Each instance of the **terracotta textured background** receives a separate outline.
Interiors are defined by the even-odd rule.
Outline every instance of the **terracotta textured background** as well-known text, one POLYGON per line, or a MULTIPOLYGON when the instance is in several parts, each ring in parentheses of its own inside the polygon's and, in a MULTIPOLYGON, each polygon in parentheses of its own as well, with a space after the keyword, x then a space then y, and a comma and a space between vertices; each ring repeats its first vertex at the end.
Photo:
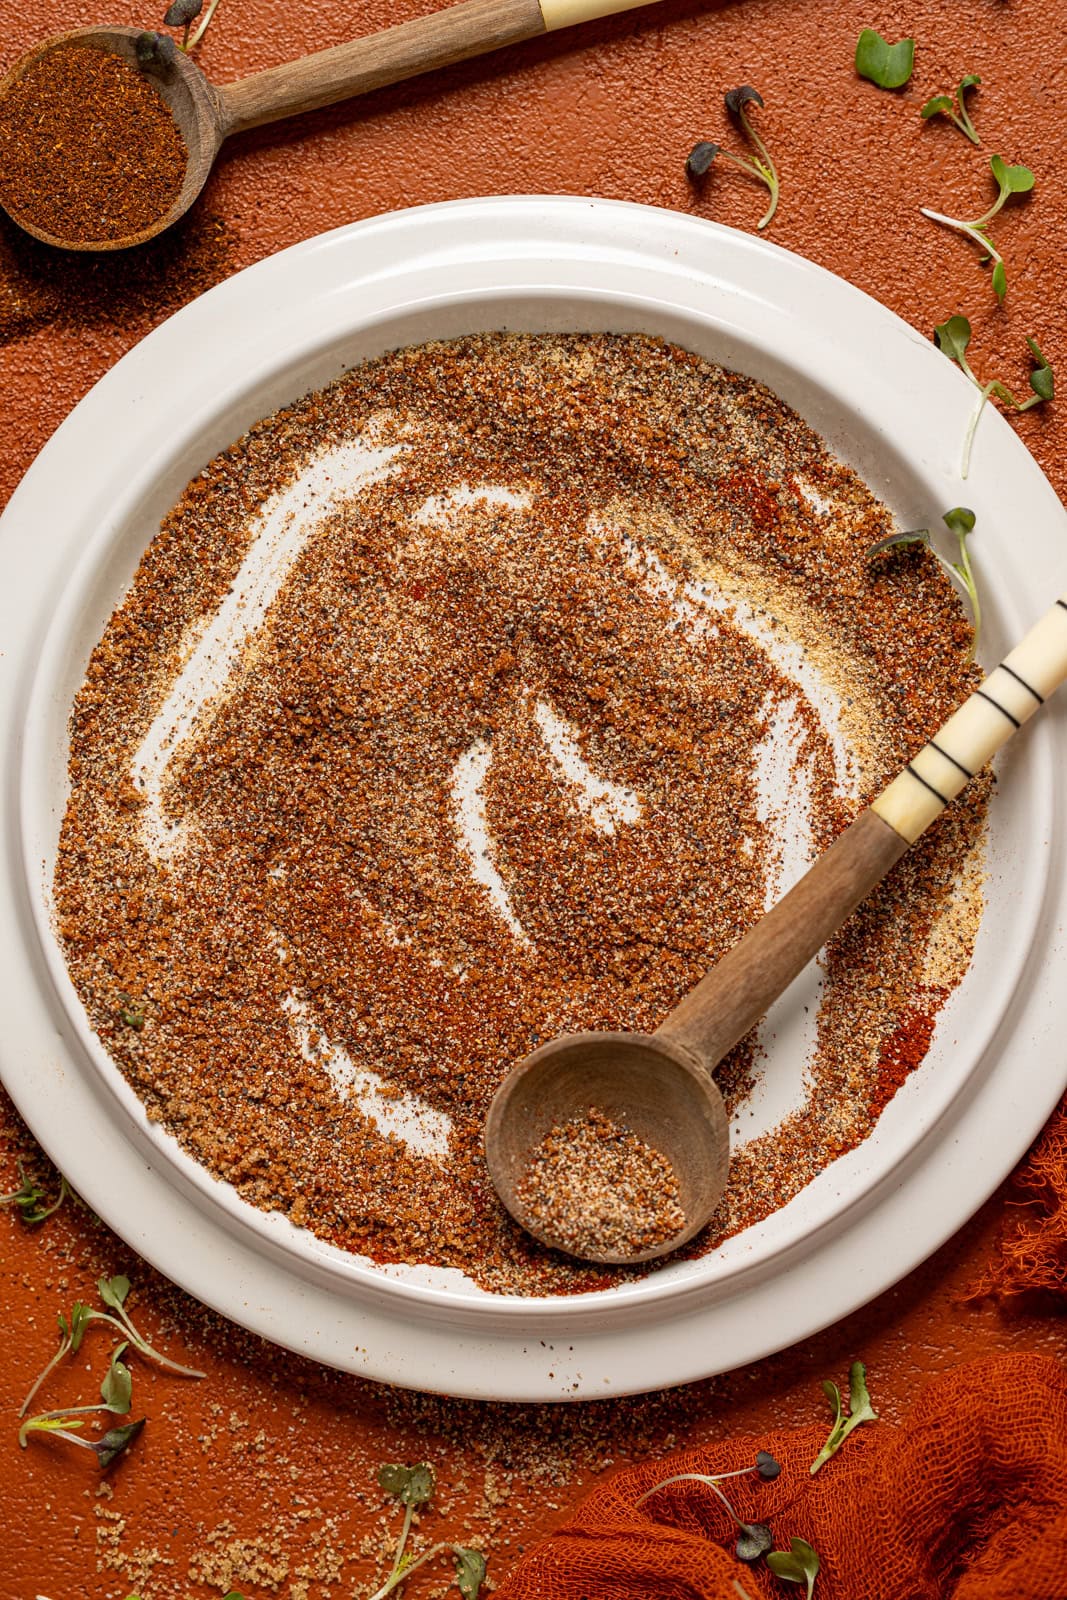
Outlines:
MULTIPOLYGON (((757 84, 768 102, 760 121, 783 172, 782 202, 769 237, 843 274, 926 332, 956 310, 972 318, 974 366, 1026 391, 1025 333, 1067 372, 1062 310, 1067 269, 1067 70, 1059 47, 1067 6, 1027 1, 750 0, 714 6, 667 0, 659 6, 555 36, 230 143, 199 205, 178 233, 131 258, 68 259, 34 246, 0 216, 0 392, 4 414, 0 494, 5 499, 48 436, 97 378, 155 322, 220 277, 321 230, 400 206, 487 192, 593 193, 692 211, 751 230, 763 207, 762 190, 725 169, 695 198, 682 171, 694 140, 727 134, 720 93, 740 81, 757 84), (920 218, 921 202, 973 217, 994 198, 987 157, 994 151, 1034 167, 1038 188, 995 224, 1012 283, 1006 308, 998 310, 971 247, 920 218), (861 26, 919 39, 916 74, 906 91, 888 95, 856 79, 850 61, 861 26), (984 77, 975 108, 984 148, 976 152, 949 125, 922 126, 919 105, 968 71, 984 77)), ((248 1596, 317 1600, 368 1592, 395 1517, 374 1485, 382 1460, 433 1460, 442 1486, 422 1531, 485 1542, 498 1578, 515 1552, 558 1519, 606 1462, 821 1414, 818 1380, 865 1358, 876 1403, 892 1418, 908 1405, 921 1378, 980 1353, 1013 1346, 1065 1355, 1063 1320, 964 1300, 1009 1213, 1003 1193, 929 1263, 864 1311, 780 1357, 675 1393, 574 1407, 492 1407, 395 1394, 291 1358, 226 1325, 159 1280, 85 1210, 70 1207, 34 1234, 0 1214, 0 1299, 5 1337, 0 1376, 0 1600, 121 1600, 132 1591, 157 1600, 202 1600, 236 1586, 248 1596), (138 1320, 209 1373, 205 1383, 184 1383, 136 1366, 136 1411, 150 1417, 145 1436, 103 1489, 91 1457, 44 1442, 17 1450, 13 1410, 53 1344, 55 1312, 115 1271, 134 1279, 138 1320)), ((224 0, 200 61, 219 82, 430 9, 418 0, 224 0)), ((102 21, 157 25, 152 6, 9 0, 4 9, 3 66, 48 31, 102 21)), ((1057 403, 1021 420, 1020 431, 1061 493, 1067 481, 1067 432, 1057 403)), ((107 1347, 98 1334, 47 1392, 52 1406, 93 1394, 107 1347)), ((6 1103, 0 1110, 0 1191, 16 1187, 15 1158, 33 1145, 6 1103)), ((409 1587, 413 1600, 441 1589, 422 1573, 409 1587)))

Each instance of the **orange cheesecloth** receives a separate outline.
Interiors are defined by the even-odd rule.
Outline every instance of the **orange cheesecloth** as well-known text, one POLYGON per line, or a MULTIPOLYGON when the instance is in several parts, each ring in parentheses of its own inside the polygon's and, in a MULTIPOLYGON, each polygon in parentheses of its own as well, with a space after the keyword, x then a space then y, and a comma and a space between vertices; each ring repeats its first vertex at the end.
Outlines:
MULTIPOLYGON (((721 1484, 741 1521, 769 1524, 779 1551, 799 1537, 814 1548, 821 1560, 813 1594, 821 1600, 1067 1600, 1067 1368, 1045 1355, 1017 1353, 977 1360, 927 1382, 899 1426, 881 1420, 858 1427, 814 1476, 809 1469, 828 1434, 830 1415, 809 1427, 727 1439, 619 1471, 592 1492, 564 1524, 523 1559, 495 1594, 502 1600, 751 1600, 805 1593, 805 1586, 778 1579, 761 1560, 743 1564, 734 1553, 738 1527, 711 1488, 690 1479, 648 1494, 667 1479, 683 1474, 723 1475, 755 1464, 757 1450, 769 1451, 783 1467, 775 1481, 764 1482, 756 1472, 721 1484)), ((1067 1310, 1067 1110, 1066 1099, 1015 1176, 1020 1208, 976 1293, 1044 1300, 1053 1316, 1067 1310)))

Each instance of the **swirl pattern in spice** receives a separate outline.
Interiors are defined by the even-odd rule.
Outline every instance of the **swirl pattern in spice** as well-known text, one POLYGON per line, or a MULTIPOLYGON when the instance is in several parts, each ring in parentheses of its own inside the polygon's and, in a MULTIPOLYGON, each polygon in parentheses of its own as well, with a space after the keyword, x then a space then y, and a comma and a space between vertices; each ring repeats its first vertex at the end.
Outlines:
MULTIPOLYGON (((94 654, 72 716, 71 789, 55 883, 59 927, 73 978, 98 1036, 156 1118, 248 1200, 373 1261, 457 1267, 488 1289, 537 1294, 600 1287, 628 1274, 551 1257, 518 1230, 495 1200, 480 1154, 485 1107, 506 1068, 549 1037, 584 1028, 649 1030, 961 699, 973 677, 961 604, 931 558, 898 561, 875 581, 863 554, 893 523, 859 479, 765 386, 641 335, 485 336, 391 352, 268 418, 204 468, 163 524, 94 654)), ((979 909, 977 860, 988 786, 980 784, 943 818, 830 945, 804 1005, 793 996, 788 1060, 774 1042, 789 1019, 777 1014, 734 1051, 719 1075, 736 1123, 728 1195, 695 1252, 769 1215, 864 1137, 902 1075, 901 1018, 917 1038, 966 969, 979 909)))

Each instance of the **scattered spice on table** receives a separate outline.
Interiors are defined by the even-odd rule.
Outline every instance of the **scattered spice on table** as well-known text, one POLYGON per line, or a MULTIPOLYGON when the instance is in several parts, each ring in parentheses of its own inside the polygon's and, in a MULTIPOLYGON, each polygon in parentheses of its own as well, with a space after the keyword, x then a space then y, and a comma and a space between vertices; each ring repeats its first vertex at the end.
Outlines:
MULTIPOLYGON (((148 1107, 195 1158, 254 1203, 376 1262, 452 1265, 492 1291, 553 1294, 605 1286, 638 1269, 592 1268, 539 1248, 498 1205, 480 1151, 485 1112, 504 1071, 547 1039, 583 1029, 650 1031, 783 888, 784 850, 802 821, 768 802, 756 759, 777 752, 816 853, 942 721, 975 682, 965 613, 932 556, 889 564, 873 583, 865 551, 892 528, 891 516, 799 417, 762 385, 660 341, 625 335, 483 336, 390 352, 266 419, 203 468, 161 526, 92 657, 71 718, 70 796, 55 879, 58 925, 72 977, 99 1039, 148 1107), (838 735, 809 680, 814 669, 838 691, 838 735), (256 598, 273 570, 277 589, 257 617, 256 598)), ((771 1214, 867 1135, 902 1058, 890 1041, 908 1010, 932 1016, 967 968, 981 897, 963 870, 979 849, 989 782, 981 780, 928 833, 830 944, 799 1105, 775 1127, 744 1141, 761 1036, 742 1041, 717 1073, 736 1126, 726 1195, 694 1253, 771 1214)))
POLYGON ((668 1158, 595 1105, 587 1113, 550 1129, 533 1153, 516 1187, 516 1195, 530 1224, 580 1258, 631 1256, 660 1246, 679 1234, 686 1224, 677 1175, 668 1158))
POLYGON ((141 72, 118 54, 93 47, 66 45, 56 47, 34 61, 9 87, 0 104, 0 203, 15 219, 59 240, 80 244, 112 241, 143 232, 166 214, 180 193, 187 164, 183 140, 166 104, 141 72))

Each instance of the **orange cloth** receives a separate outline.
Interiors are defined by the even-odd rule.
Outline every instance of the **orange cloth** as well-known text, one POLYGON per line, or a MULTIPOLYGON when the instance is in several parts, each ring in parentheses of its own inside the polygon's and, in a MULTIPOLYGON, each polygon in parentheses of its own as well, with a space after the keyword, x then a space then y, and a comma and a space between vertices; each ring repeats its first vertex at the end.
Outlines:
POLYGON ((882 1420, 861 1425, 813 1478, 808 1469, 830 1429, 828 1420, 807 1428, 728 1440, 618 1472, 588 1496, 570 1520, 526 1557, 496 1593, 497 1600, 729 1600, 801 1597, 805 1588, 777 1580, 763 1562, 744 1565, 732 1553, 737 1531, 711 1490, 696 1482, 677 1484, 639 1505, 639 1498, 663 1479, 684 1472, 722 1473, 753 1462, 758 1449, 768 1449, 783 1465, 779 1479, 764 1483, 753 1474, 722 1485, 741 1518, 770 1524, 777 1548, 788 1550, 791 1536, 806 1539, 820 1555, 817 1600, 1067 1600, 1067 1370, 1048 1357, 1012 1355, 981 1360, 930 1381, 900 1426, 882 1420))
MULTIPOLYGON (((1014 1177, 1018 1208, 1003 1237, 1000 1260, 993 1263, 979 1290, 1009 1296, 1033 1291, 1067 1295, 1067 1100, 1066 1096, 1014 1177)), ((1062 1594, 1067 1597, 1067 1579, 1065 1575, 1062 1594)))
MULTIPOLYGON (((763 1562, 743 1565, 733 1552, 737 1529, 710 1488, 695 1482, 678 1483, 639 1503, 654 1485, 681 1473, 722 1474, 755 1462, 757 1449, 769 1450, 783 1466, 779 1479, 765 1483, 754 1474, 721 1485, 742 1520, 770 1524, 777 1548, 788 1550, 790 1537, 804 1538, 821 1556, 815 1600, 1067 1600, 1067 1370, 1052 1358, 1016 1354, 979 1361, 931 1380, 899 1427, 882 1420, 859 1427, 814 1478, 808 1469, 830 1428, 826 1419, 809 1428, 727 1440, 618 1472, 586 1498, 573 1517, 525 1558, 496 1593, 500 1600, 753 1600, 803 1594, 804 1587, 778 1581, 763 1562)), ((1067 1293, 1067 1096, 1014 1176, 1019 1209, 977 1294, 1067 1293)))

